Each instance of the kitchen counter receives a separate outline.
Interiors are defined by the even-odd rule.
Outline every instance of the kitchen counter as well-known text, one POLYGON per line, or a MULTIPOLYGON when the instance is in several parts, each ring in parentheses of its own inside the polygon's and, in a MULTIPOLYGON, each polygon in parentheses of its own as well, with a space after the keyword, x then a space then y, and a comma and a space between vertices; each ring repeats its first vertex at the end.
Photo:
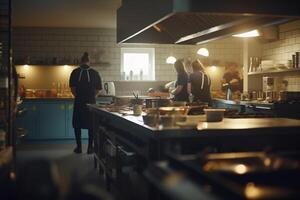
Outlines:
POLYGON ((241 147, 249 145, 250 149, 258 144, 259 148, 264 148, 261 146, 278 145, 288 146, 296 141, 300 142, 300 120, 281 118, 260 118, 234 119, 226 118, 221 122, 200 122, 196 128, 183 128, 175 127, 169 128, 151 127, 144 124, 143 121, 142 116, 124 115, 114 112, 110 112, 96 105, 88 105, 90 110, 93 112, 95 117, 100 119, 103 121, 95 124, 95 128, 97 129, 99 125, 114 130, 121 138, 126 140, 132 137, 141 139, 145 142, 154 140, 160 143, 164 141, 169 142, 169 141, 174 142, 174 140, 188 140, 196 143, 200 141, 201 145, 208 145, 212 142, 215 146, 219 142, 225 144, 228 142, 232 145, 241 147), (125 132, 127 138, 123 138, 122 132, 125 132), (242 144, 244 140, 246 143, 242 144), (285 144, 286 142, 290 144, 285 144))
MULTIPOLYGON (((95 133, 95 153, 94 155, 95 163, 106 174, 106 185, 114 184, 121 190, 124 186, 119 181, 126 171, 121 169, 131 166, 135 174, 138 174, 146 169, 151 163, 166 159, 170 153, 175 154, 192 154, 211 151, 216 152, 254 151, 275 150, 300 150, 300 120, 295 120, 283 118, 262 118, 232 119, 226 118, 221 122, 199 122, 198 126, 194 128, 181 128, 177 127, 169 128, 151 127, 144 124, 141 116, 133 116, 129 110, 124 114, 108 111, 105 107, 93 104, 88 106, 93 115, 93 121, 95 133)), ((149 188, 149 194, 154 194, 149 188)), ((157 199, 153 197, 147 199, 157 199)), ((141 188, 146 186, 140 185, 141 188)))
POLYGON ((221 122, 200 122, 196 128, 181 128, 177 126, 169 128, 155 127, 151 127, 144 124, 142 116, 134 116, 131 114, 122 114, 115 112, 108 112, 105 108, 101 108, 96 105, 89 105, 90 109, 108 119, 110 119, 121 128, 123 128, 122 126, 128 130, 131 128, 141 130, 140 134, 144 133, 148 136, 155 138, 181 137, 186 137, 200 135, 207 133, 214 134, 210 131, 215 131, 222 130, 222 134, 226 134, 226 131, 245 129, 243 130, 250 129, 282 128, 286 127, 289 128, 294 127, 300 129, 300 120, 291 119, 283 118, 258 118, 236 119, 226 118, 221 122))

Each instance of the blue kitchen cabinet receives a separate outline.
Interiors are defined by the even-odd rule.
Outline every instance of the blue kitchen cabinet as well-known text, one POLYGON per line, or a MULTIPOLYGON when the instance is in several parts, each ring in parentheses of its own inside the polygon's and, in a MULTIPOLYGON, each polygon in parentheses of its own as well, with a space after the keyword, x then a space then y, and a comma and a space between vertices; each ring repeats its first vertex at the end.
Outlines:
MULTIPOLYGON (((73 102, 66 102, 66 126, 67 124, 66 133, 66 137, 70 139, 75 139, 74 131, 72 123, 73 113, 73 102)), ((84 129, 83 131, 82 129, 82 133, 81 138, 83 139, 87 139, 88 137, 88 131, 84 129)))
POLYGON ((26 139, 36 139, 38 134, 38 132, 39 124, 37 123, 38 119, 39 112, 37 103, 33 102, 25 102, 20 105, 20 109, 24 110, 25 111, 22 115, 17 117, 15 123, 15 127, 18 128, 23 128, 26 130, 27 136, 26 134, 26 139))
POLYGON ((64 139, 66 134, 66 107, 64 102, 60 102, 59 101, 55 102, 45 102, 39 103, 38 107, 39 113, 39 120, 38 118, 39 126, 39 134, 36 136, 41 139, 64 139))
MULTIPOLYGON (((70 140, 75 139, 74 132, 72 124, 73 108, 73 101, 67 100, 39 100, 25 100, 19 107, 26 110, 26 112, 17 118, 15 122, 15 128, 23 128, 27 130, 26 141, 35 140, 44 140, 42 141, 51 140, 70 140)), ((82 139, 88 139, 88 130, 82 130, 82 139)))

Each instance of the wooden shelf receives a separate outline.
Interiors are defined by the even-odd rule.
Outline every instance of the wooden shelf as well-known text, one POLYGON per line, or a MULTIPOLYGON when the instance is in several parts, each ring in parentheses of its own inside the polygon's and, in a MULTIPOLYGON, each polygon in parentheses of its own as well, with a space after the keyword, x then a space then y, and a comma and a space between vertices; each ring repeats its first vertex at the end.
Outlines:
MULTIPOLYGON (((61 66, 65 65, 74 66, 79 66, 79 64, 68 64, 58 63, 56 64, 27 64, 30 66, 61 66)), ((110 66, 110 63, 91 63, 90 66, 93 67, 97 67, 101 66, 106 67, 110 66)), ((22 66, 26 64, 22 64, 18 63, 14 65, 18 66, 22 66)))
POLYGON ((277 73, 281 73, 296 72, 300 72, 300 68, 295 68, 291 69, 280 69, 265 71, 249 72, 248 75, 257 75, 264 74, 277 73))

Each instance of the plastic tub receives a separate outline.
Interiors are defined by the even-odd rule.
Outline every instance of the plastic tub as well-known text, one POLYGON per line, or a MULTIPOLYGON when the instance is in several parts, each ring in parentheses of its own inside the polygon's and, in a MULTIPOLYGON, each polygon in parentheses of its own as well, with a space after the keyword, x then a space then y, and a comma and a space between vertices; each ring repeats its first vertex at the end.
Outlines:
POLYGON ((204 109, 204 111, 206 114, 206 118, 207 122, 218 122, 223 120, 225 109, 204 109))

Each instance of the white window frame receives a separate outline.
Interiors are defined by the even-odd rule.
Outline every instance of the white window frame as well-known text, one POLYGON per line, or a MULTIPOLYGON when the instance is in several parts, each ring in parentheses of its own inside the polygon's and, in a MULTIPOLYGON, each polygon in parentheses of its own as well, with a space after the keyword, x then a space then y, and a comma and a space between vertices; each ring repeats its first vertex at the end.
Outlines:
POLYGON ((147 77, 142 80, 151 81, 155 81, 155 48, 131 48, 125 47, 127 48, 121 48, 121 74, 122 80, 126 80, 126 77, 123 77, 124 67, 124 54, 127 53, 145 53, 149 54, 149 62, 148 75, 149 73, 148 77, 147 77))

